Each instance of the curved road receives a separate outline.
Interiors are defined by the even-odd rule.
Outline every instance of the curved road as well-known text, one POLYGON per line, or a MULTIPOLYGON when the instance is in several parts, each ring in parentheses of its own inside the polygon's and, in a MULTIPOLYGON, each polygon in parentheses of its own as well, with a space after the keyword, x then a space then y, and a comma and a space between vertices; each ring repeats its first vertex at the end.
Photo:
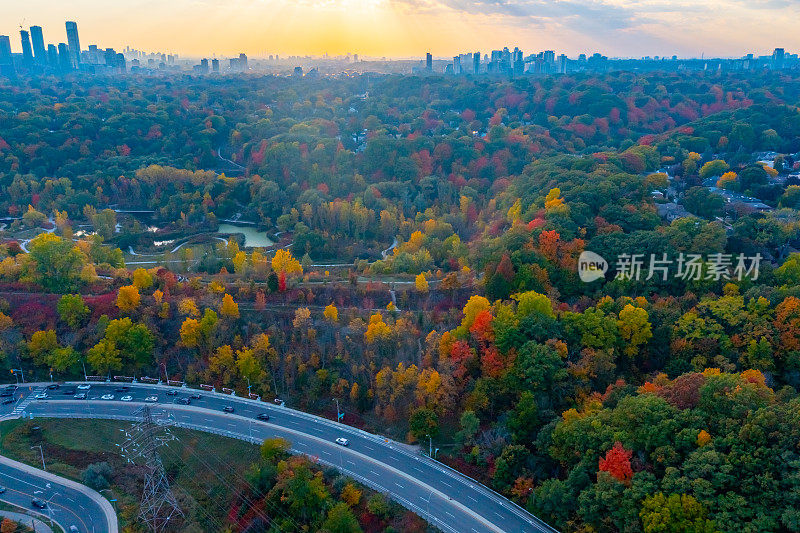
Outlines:
POLYGON ((82 485, 4 457, 0 457, 0 484, 5 490, 0 496, 1 500, 44 517, 50 518, 67 531, 73 525, 80 533, 114 533, 118 532, 116 515, 110 503, 98 493, 82 485), (35 498, 46 502, 46 508, 40 509, 33 507, 31 502, 35 498))
POLYGON ((158 401, 150 403, 156 418, 177 426, 209 432, 258 443, 269 437, 282 437, 292 442, 292 451, 310 456, 320 462, 334 467, 364 484, 389 496, 442 530, 450 533, 551 532, 555 530, 510 501, 480 484, 400 443, 310 414, 265 402, 186 388, 142 384, 92 383, 86 400, 75 400, 72 394, 64 394, 64 389, 75 389, 74 384, 62 385, 60 389, 47 390, 45 383, 17 390, 17 403, 0 407, 0 417, 20 417, 89 418, 133 420, 148 396, 156 396, 158 401), (200 393, 201 397, 184 406, 176 401, 200 393), (350 442, 346 448, 335 444, 336 437, 346 437, 350 442), (262 413, 270 415, 269 422, 257 421, 256 416, 262 413), (101 400, 104 394, 114 394, 114 400, 101 400), (49 396, 45 399, 35 399, 35 395, 44 392, 49 396), (119 399, 127 395, 133 396, 131 401, 125 403, 119 399), (228 406, 234 409, 233 413, 222 412, 228 406), (125 391, 116 390, 123 385, 129 388, 125 391), (171 389, 176 395, 166 395, 171 389))

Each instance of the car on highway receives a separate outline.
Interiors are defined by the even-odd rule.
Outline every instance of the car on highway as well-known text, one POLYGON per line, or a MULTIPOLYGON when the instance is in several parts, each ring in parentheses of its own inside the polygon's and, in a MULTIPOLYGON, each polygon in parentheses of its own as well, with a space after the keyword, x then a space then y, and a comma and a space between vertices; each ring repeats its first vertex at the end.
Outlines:
POLYGON ((342 446, 349 446, 349 440, 345 438, 341 437, 337 438, 335 440, 336 443, 342 446))
POLYGON ((181 397, 183 398, 178 398, 176 401, 177 404, 186 405, 190 405, 191 403, 191 399, 188 397, 181 397))
POLYGON ((51 390, 55 390, 60 388, 60 385, 56 383, 53 383, 49 385, 48 384, 47 389, 51 390))
POLYGON ((106 394, 101 396, 101 399, 106 400, 112 400, 114 399, 114 395, 112 394, 106 394))
POLYGON ((76 389, 74 388, 65 388, 62 390, 62 394, 67 395, 73 395, 76 393, 76 389))
POLYGON ((81 384, 77 386, 78 391, 79 390, 87 390, 91 389, 91 385, 89 384, 81 384))
POLYGON ((115 391, 118 392, 126 392, 130 389, 129 388, 128 386, 118 386, 120 387, 116 387, 115 391))
POLYGON ((120 398, 121 401, 128 402, 132 401, 133 397, 130 395, 125 395, 120 398))
POLYGON ((227 413, 232 413, 234 412, 234 408, 232 406, 228 405, 228 406, 223 407, 223 411, 227 413))
POLYGON ((0 494, 1 494, 5 493, 7 489, 4 487, 0 487, 0 494))
POLYGON ((170 396, 174 396, 177 395, 177 391, 173 389, 166 391, 166 395, 170 396))
POLYGON ((14 403, 15 400, 12 398, 7 398, 2 401, 2 405, 6 405, 14 403))
POLYGON ((193 400, 197 400, 202 399, 202 396, 198 393, 194 393, 190 395, 189 398, 193 400))
POLYGON ((256 417, 258 420, 267 421, 271 418, 270 417, 267 413, 259 413, 256 417))
POLYGON ((48 397, 48 395, 47 394, 43 392, 44 393, 40 393, 35 396, 36 399, 47 399, 48 397))
POLYGON ((154 403, 158 401, 158 397, 156 396, 149 396, 145 398, 144 402, 154 403))
POLYGON ((76 525, 71 525, 69 529, 69 532, 71 533, 75 533, 79 532, 79 530, 76 525))
POLYGON ((284 401, 283 400, 279 398, 275 398, 274 401, 275 404, 279 405, 283 405, 284 403, 284 401))
POLYGON ((83 392, 82 392, 74 395, 74 399, 77 399, 82 400, 87 399, 87 394, 83 392))
POLYGON ((12 389, 5 389, 1 392, 0 393, 0 397, 6 397, 13 396, 14 392, 14 390, 12 389))
POLYGON ((44 509, 47 507, 47 503, 44 501, 38 498, 34 498, 31 502, 32 506, 39 509, 44 509))

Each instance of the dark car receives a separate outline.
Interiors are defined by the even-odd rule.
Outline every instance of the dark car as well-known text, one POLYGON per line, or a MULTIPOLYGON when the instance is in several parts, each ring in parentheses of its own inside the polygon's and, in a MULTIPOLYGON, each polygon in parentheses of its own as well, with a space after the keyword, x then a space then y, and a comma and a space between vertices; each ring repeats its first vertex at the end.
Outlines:
POLYGON ((223 409, 224 412, 228 413, 232 413, 234 412, 234 408, 231 406, 225 406, 223 409))
POLYGON ((44 509, 47 507, 47 503, 44 501, 38 498, 34 498, 31 502, 32 506, 39 509, 44 509))
POLYGON ((175 390, 168 390, 166 393, 166 395, 170 396, 174 396, 177 395, 177 391, 175 390))
POLYGON ((202 396, 198 393, 193 393, 188 397, 194 400, 197 400, 202 399, 202 396))
POLYGON ((2 494, 6 492, 6 488, 4 487, 0 487, 0 494, 2 494))
POLYGON ((266 421, 267 421, 271 418, 270 417, 267 413, 259 413, 256 418, 259 420, 266 421))
POLYGON ((116 392, 125 392, 129 390, 129 387, 127 386, 120 386, 115 389, 116 392))
POLYGON ((14 395, 15 389, 16 388, 8 387, 0 391, 0 397, 9 397, 14 395))
POLYGON ((179 398, 175 401, 179 404, 184 405, 188 405, 191 403, 191 399, 188 397, 181 397, 183 398, 179 398))
POLYGON ((6 405, 14 403, 14 399, 12 398, 7 398, 2 401, 2 405, 6 405))
POLYGON ((76 393, 76 389, 74 388, 66 388, 62 390, 62 394, 67 395, 73 395, 76 393))
POLYGON ((61 384, 53 383, 49 385, 48 384, 47 389, 52 390, 59 389, 61 384))

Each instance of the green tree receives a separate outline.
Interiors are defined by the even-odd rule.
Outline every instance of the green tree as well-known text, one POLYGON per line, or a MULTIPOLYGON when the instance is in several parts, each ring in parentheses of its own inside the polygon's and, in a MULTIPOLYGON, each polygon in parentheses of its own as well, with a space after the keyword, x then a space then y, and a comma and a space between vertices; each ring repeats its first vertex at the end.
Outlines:
POLYGON ((333 533, 360 533, 362 530, 356 518, 348 505, 343 502, 339 502, 331 508, 323 525, 323 530, 333 533))
POLYGON ((439 431, 439 425, 438 416, 432 409, 424 408, 419 408, 412 413, 409 419, 409 428, 411 433, 415 439, 420 440, 424 439, 428 435, 433 438, 437 438, 439 431))
POLYGON ((60 318, 72 329, 77 329, 85 320, 89 313, 89 308, 85 303, 81 295, 77 294, 67 294, 61 297, 57 305, 57 310, 60 318))
POLYGON ((30 258, 32 262, 34 280, 48 291, 55 292, 63 292, 74 290, 80 283, 81 271, 85 263, 85 257, 72 243, 50 233, 43 233, 31 240, 28 246, 30 258))
POLYGON ((696 500, 693 496, 685 494, 671 494, 667 496, 659 492, 644 499, 640 513, 645 533, 716 533, 716 527, 714 521, 707 518, 707 511, 703 505, 696 500))

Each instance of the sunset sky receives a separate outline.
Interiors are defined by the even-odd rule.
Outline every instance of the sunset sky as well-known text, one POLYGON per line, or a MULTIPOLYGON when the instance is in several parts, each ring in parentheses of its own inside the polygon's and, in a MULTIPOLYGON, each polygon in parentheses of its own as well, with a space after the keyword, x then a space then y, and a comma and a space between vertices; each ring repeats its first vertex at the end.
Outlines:
POLYGON ((479 2, 456 0, 180 0, 73 1, 31 0, 4 5, 0 33, 11 35, 13 51, 20 52, 19 26, 42 25, 46 42, 66 42, 64 20, 76 20, 84 50, 90 44, 121 49, 127 45, 150 51, 174 52, 194 56, 245 54, 255 57, 267 54, 340 54, 350 52, 368 56, 417 57, 430 50, 435 56, 447 57, 462 52, 519 46, 527 53, 551 48, 572 56, 599 51, 610 56, 638 57, 643 55, 716 56, 738 56, 746 53, 767 54, 777 45, 791 51, 800 50, 800 33, 796 28, 800 15, 799 0, 562 0, 486 0, 479 2))

